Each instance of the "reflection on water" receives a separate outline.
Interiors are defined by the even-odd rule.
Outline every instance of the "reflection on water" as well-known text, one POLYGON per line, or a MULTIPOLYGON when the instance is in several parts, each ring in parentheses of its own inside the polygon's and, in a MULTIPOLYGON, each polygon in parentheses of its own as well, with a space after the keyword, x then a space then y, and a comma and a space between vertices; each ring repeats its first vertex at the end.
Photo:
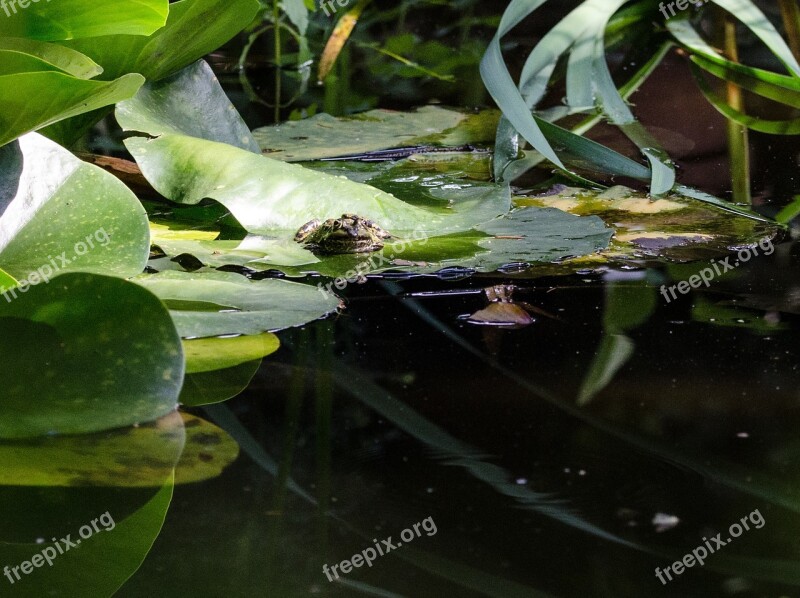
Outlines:
POLYGON ((428 280, 378 281, 348 287, 348 309, 338 318, 283 335, 286 346, 266 361, 247 392, 229 404, 208 408, 205 416, 222 426, 239 442, 244 455, 219 478, 200 484, 179 486, 164 529, 141 572, 119 593, 123 596, 196 594, 206 596, 256 595, 261 596, 795 596, 800 585, 797 543, 800 503, 795 466, 800 448, 794 432, 798 423, 796 315, 782 310, 795 294, 790 278, 798 259, 788 244, 771 256, 752 261, 710 287, 666 304, 657 292, 668 272, 623 271, 597 276, 517 281, 516 297, 556 317, 536 315, 533 325, 510 330, 468 324, 461 318, 485 307, 490 278, 445 283, 428 280), (329 583, 321 567, 338 563, 428 517, 439 529, 329 583), (701 546, 706 547, 705 565, 672 565, 701 546), (673 581, 660 582, 655 568, 670 570, 673 581), (731 532, 740 534, 719 548, 710 539, 727 540, 731 532), (751 529, 736 530, 745 518, 751 529))

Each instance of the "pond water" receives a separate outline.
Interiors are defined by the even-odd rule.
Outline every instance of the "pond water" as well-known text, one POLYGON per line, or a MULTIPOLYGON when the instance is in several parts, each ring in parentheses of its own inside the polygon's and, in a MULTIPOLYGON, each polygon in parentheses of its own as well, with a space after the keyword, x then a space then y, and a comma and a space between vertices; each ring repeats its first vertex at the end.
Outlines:
POLYGON ((630 285, 646 272, 612 271, 603 276, 515 281, 518 296, 554 315, 517 331, 477 326, 459 320, 487 303, 475 290, 504 279, 372 281, 347 287, 347 310, 338 318, 283 335, 285 347, 266 361, 248 390, 234 401, 205 412, 239 440, 245 454, 218 479, 199 485, 177 487, 166 525, 145 565, 120 595, 178 594, 187 588, 202 588, 202 595, 330 596, 797 596, 797 437, 797 318, 791 305, 798 254, 785 244, 770 257, 739 269, 736 279, 668 304, 661 300, 650 318, 629 335, 634 353, 606 388, 580 407, 576 399, 603 336, 601 321, 610 286, 630 285), (426 519, 429 532, 331 584, 322 570, 363 550, 426 519), (752 526, 716 553, 663 586, 654 575, 717 534, 728 540, 730 525, 752 515, 752 526), (692 304, 726 302, 744 296, 776 306, 711 317, 692 315, 692 304))
MULTIPOLYGON (((799 596, 800 530, 798 361, 798 247, 788 238, 771 255, 758 257, 718 281, 668 302, 657 290, 683 280, 680 267, 625 265, 583 275, 547 277, 530 270, 526 276, 416 277, 373 276, 340 292, 347 306, 339 316, 280 334, 283 348, 266 360, 247 390, 231 402, 196 411, 227 430, 239 443, 243 454, 219 477, 201 484, 177 486, 165 526, 143 567, 118 595, 287 596, 611 596, 799 596), (474 325, 465 319, 488 305, 483 288, 512 283, 517 287, 513 298, 538 308, 530 325, 516 328, 474 325), (608 327, 609 313, 630 310, 634 321, 622 331, 608 327), (608 370, 595 363, 604 348, 621 359, 608 370), (372 562, 351 568, 342 562, 359 554, 372 562), (643 292, 650 307, 636 316, 643 292), (374 549, 397 545, 382 557, 374 549)), ((638 114, 680 162, 683 182, 729 197, 724 120, 699 97, 683 60, 673 55, 635 97, 638 114)), ((753 140, 757 207, 774 215, 796 184, 795 148, 756 136, 753 140)), ((600 126, 593 136, 613 146, 612 130, 600 126)))

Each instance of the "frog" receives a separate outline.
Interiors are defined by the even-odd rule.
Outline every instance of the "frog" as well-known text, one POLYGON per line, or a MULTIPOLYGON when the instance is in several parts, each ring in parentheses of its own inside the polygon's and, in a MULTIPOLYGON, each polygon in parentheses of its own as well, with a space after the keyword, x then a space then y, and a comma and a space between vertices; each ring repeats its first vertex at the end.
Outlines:
POLYGON ((294 240, 315 252, 326 254, 366 253, 381 250, 385 240, 393 236, 377 224, 356 214, 344 214, 339 218, 331 218, 323 222, 318 219, 312 220, 301 226, 295 235, 294 240))

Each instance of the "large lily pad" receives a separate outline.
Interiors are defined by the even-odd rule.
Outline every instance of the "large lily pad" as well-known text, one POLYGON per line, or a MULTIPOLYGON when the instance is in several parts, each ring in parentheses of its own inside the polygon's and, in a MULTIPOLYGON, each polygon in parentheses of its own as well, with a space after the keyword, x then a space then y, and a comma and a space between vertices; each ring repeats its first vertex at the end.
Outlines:
POLYGON ((125 130, 146 132, 152 135, 181 134, 224 143, 260 154, 258 145, 238 112, 233 108, 208 64, 201 60, 177 74, 162 80, 146 84, 135 97, 119 104, 116 111, 116 119, 125 130))
POLYGON ((154 293, 170 307, 172 317, 182 337, 186 338, 223 336, 232 334, 253 335, 301 325, 320 318, 336 310, 339 304, 338 299, 311 286, 282 280, 251 281, 237 274, 221 272, 200 272, 192 274, 177 272, 163 272, 155 275, 144 275, 137 278, 136 282, 154 293))
POLYGON ((166 416, 148 424, 102 433, 0 442, 0 459, 5 464, 0 473, 0 486, 149 488, 160 486, 175 474, 175 484, 193 483, 217 477, 238 455, 238 444, 220 428, 198 417, 186 413, 172 412, 166 416))
POLYGON ((259 7, 257 0, 182 0, 168 4, 168 14, 165 25, 153 34, 146 37, 131 35, 121 35, 110 30, 107 35, 84 39, 76 38, 66 44, 90 57, 103 67, 105 78, 117 77, 125 73, 141 73, 150 81, 159 79, 174 73, 224 44, 251 23, 259 7))
POLYGON ((117 179, 99 168, 83 162, 53 142, 37 134, 29 134, 18 141, 24 165, 21 171, 5 167, 7 161, 15 159, 12 152, 5 150, 0 154, 0 189, 9 189, 9 199, 0 218, 0 264, 6 272, 19 280, 54 276, 59 272, 80 271, 131 277, 142 271, 148 257, 149 231, 146 212, 133 194, 117 179))
POLYGON ((117 278, 76 273, 60 275, 47 284, 20 289, 16 298, 9 294, 0 303, 0 361, 3 365, 4 384, 0 397, 0 438, 26 438, 45 435, 86 433, 127 426, 156 419, 175 409, 184 373, 184 361, 181 344, 167 310, 156 297, 139 286, 117 278))
POLYGON ((554 209, 521 208, 477 228, 481 232, 487 233, 491 237, 479 241, 480 245, 491 252, 477 260, 480 269, 490 271, 507 264, 520 263, 528 264, 546 262, 557 262, 570 258, 594 254, 608 247, 614 232, 597 216, 579 217, 554 209))
POLYGON ((195 204, 208 197, 223 203, 248 232, 260 234, 292 233, 314 218, 323 220, 338 217, 348 211, 376 221, 389 231, 437 230, 445 227, 443 216, 405 203, 378 189, 276 160, 272 160, 229 145, 181 135, 165 135, 156 139, 128 138, 125 143, 147 179, 159 193, 178 203, 195 204))
MULTIPOLYGON (((150 84, 133 101, 122 104, 118 111, 118 119, 124 128, 158 137, 152 140, 139 137, 127 139, 126 144, 148 181, 164 196, 176 202, 193 205, 207 198, 215 199, 225 206, 246 230, 252 233, 290 238, 303 225, 313 219, 337 218, 344 213, 354 213, 373 220, 400 238, 416 231, 428 234, 441 234, 468 229, 507 211, 510 200, 508 187, 485 184, 478 192, 469 184, 432 197, 433 201, 417 204, 412 197, 398 198, 377 188, 354 182, 343 176, 311 171, 305 168, 254 154, 241 148, 250 145, 238 139, 241 129, 232 137, 214 128, 194 125, 194 119, 215 120, 220 113, 227 114, 233 109, 208 70, 192 66, 156 88, 150 84), (197 91, 188 98, 181 89, 186 84, 197 91), (178 104, 192 107, 176 110, 178 104), (235 145, 219 143, 219 138, 235 145), (192 119, 183 116, 188 110, 192 119)), ((421 181, 416 187, 422 188, 438 186, 421 181)))
POLYGON ((0 441, 0 458, 4 464, 0 477, 0 486, 73 487, 103 486, 110 487, 158 487, 171 477, 185 446, 187 433, 181 414, 174 410, 158 420, 135 427, 92 434, 45 437, 20 441, 0 441))
POLYGON ((131 73, 112 81, 101 81, 80 78, 55 70, 44 70, 36 72, 21 72, 10 74, 0 74, 0 100, 4 109, 0 112, 0 147, 26 133, 38 130, 63 120, 109 106, 134 95, 145 80, 140 74, 131 73), (48 89, 48 93, 41 92, 48 89))

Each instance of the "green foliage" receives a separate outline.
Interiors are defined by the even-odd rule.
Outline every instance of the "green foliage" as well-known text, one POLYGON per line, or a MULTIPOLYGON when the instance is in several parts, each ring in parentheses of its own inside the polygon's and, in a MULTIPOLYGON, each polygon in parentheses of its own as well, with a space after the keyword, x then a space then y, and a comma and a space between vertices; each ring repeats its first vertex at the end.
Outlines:
MULTIPOLYGON (((673 164, 647 130, 638 123, 625 101, 631 85, 637 87, 665 55, 662 49, 653 53, 654 61, 623 86, 614 82, 606 60, 606 53, 622 41, 637 39, 640 31, 652 31, 652 18, 658 13, 655 3, 646 0, 630 3, 621 11, 624 1, 585 0, 541 39, 527 58, 518 83, 512 80, 503 55, 502 38, 523 20, 545 4, 547 0, 512 0, 505 12, 498 31, 482 60, 481 73, 487 88, 503 111, 505 117, 498 128, 495 173, 502 177, 507 171, 513 180, 542 159, 547 159, 568 175, 583 180, 582 173, 598 173, 606 177, 623 176, 649 181, 652 195, 661 195, 676 186, 673 164), (580 113, 604 116, 636 144, 649 162, 649 169, 607 148, 589 147, 581 136, 597 119, 571 132, 556 126, 555 121, 580 113), (556 66, 563 57, 565 62, 566 106, 546 110, 540 104, 550 84, 560 72, 556 66), (512 163, 519 158, 519 135, 535 149, 518 166, 512 163)), ((749 0, 713 0, 717 5, 735 17, 767 46, 786 75, 746 66, 725 58, 704 39, 686 11, 668 20, 665 25, 664 43, 680 45, 690 56, 702 91, 713 105, 728 118, 751 129, 774 134, 797 134, 800 130, 800 119, 772 121, 747 115, 714 92, 700 74, 702 70, 740 88, 797 109, 797 92, 800 87, 800 64, 776 29, 758 7, 749 0)))
POLYGON ((0 21, 0 98, 4 108, 0 121, 0 146, 30 131, 36 131, 67 119, 74 119, 51 130, 50 135, 59 139, 72 139, 106 114, 102 110, 134 95, 145 79, 158 79, 177 71, 226 42, 251 21, 257 10, 257 0, 185 0, 171 4, 164 0, 118 0, 99 4, 88 0, 61 0, 55 3, 24 9, 0 21))

